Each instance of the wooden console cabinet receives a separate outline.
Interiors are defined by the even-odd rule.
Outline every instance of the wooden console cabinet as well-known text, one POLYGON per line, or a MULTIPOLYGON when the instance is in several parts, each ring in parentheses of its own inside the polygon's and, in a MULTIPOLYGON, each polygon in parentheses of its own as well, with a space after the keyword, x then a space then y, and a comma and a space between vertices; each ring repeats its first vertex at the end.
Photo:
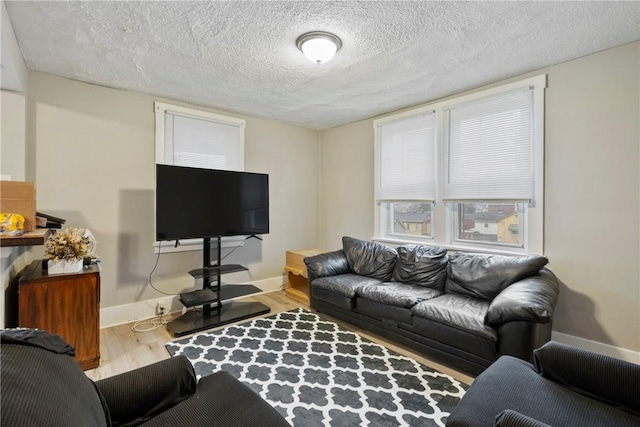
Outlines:
POLYGON ((92 265, 77 273, 57 274, 48 275, 42 268, 42 260, 32 262, 24 271, 19 281, 18 294, 18 323, 19 327, 37 328, 59 335, 75 348, 77 361, 84 370, 96 368, 99 364, 100 354, 99 306, 100 300, 100 266, 92 265))
POLYGON ((310 304, 309 297, 309 293, 307 269, 304 263, 304 258, 316 255, 321 253, 321 251, 314 249, 300 249, 302 250, 286 251, 286 261, 285 270, 288 274, 287 279, 287 283, 286 294, 290 297, 306 304, 310 304))

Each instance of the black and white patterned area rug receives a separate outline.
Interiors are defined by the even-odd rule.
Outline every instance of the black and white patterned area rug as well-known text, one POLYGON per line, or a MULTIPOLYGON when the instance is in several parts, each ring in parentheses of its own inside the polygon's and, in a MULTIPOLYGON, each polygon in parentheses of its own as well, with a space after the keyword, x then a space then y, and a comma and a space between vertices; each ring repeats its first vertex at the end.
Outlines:
POLYGON ((328 426, 444 426, 448 416, 468 387, 449 376, 435 371, 411 359, 390 350, 303 309, 297 309, 213 332, 203 333, 168 343, 166 347, 172 356, 183 354, 191 361, 199 378, 220 370, 227 371, 249 386, 274 407, 293 425, 303 427, 328 426))

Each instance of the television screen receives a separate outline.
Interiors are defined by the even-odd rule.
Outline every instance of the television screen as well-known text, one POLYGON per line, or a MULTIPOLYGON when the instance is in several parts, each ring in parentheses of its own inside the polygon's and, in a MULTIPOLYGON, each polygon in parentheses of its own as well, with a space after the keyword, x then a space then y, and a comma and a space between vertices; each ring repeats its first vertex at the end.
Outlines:
POLYGON ((264 174, 207 169, 157 164, 156 169, 156 240, 170 240, 224 236, 260 234, 267 234, 269 230, 269 208, 268 175, 264 174))

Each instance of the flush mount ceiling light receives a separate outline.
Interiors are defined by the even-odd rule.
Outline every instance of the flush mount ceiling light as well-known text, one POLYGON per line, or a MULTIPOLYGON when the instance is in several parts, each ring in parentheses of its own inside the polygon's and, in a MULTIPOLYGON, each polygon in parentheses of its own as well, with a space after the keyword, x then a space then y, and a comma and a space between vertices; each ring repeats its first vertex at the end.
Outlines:
POLYGON ((297 47, 302 51, 309 60, 318 64, 326 62, 333 58, 336 52, 340 49, 342 44, 340 39, 333 34, 321 31, 314 31, 303 34, 299 37, 296 42, 297 47))

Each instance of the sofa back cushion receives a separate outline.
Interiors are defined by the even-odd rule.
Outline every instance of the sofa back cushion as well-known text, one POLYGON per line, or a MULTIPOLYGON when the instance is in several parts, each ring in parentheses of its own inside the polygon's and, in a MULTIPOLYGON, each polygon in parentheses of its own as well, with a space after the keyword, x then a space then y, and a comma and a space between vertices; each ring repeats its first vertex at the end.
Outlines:
POLYGON ((640 417, 640 365, 554 341, 550 341, 534 351, 534 361, 537 371, 545 378, 567 387, 573 391, 601 401, 634 414, 640 417))
POLYGON ((536 273, 548 263, 548 259, 544 257, 535 255, 529 256, 510 256, 464 253, 457 253, 449 256, 449 265, 447 271, 447 276, 445 292, 467 295, 490 301, 509 285, 530 275, 536 273))
POLYGON ((382 280, 386 280, 390 279, 396 260, 397 254, 396 250, 388 246, 374 242, 364 241, 345 236, 342 239, 344 252, 351 270, 355 274, 366 276, 382 280))
POLYGON ((431 246, 421 245, 405 245, 397 248, 397 260, 393 272, 393 280, 399 282, 414 284, 440 290, 444 289, 447 273, 448 258, 446 249, 431 246))
POLYGON ((2 412, 2 425, 29 426, 79 426, 86 427, 111 425, 108 410, 94 384, 84 373, 73 357, 74 351, 61 337, 38 330, 6 330, 1 332, 2 357, 1 368, 2 393, 0 393, 2 412))

